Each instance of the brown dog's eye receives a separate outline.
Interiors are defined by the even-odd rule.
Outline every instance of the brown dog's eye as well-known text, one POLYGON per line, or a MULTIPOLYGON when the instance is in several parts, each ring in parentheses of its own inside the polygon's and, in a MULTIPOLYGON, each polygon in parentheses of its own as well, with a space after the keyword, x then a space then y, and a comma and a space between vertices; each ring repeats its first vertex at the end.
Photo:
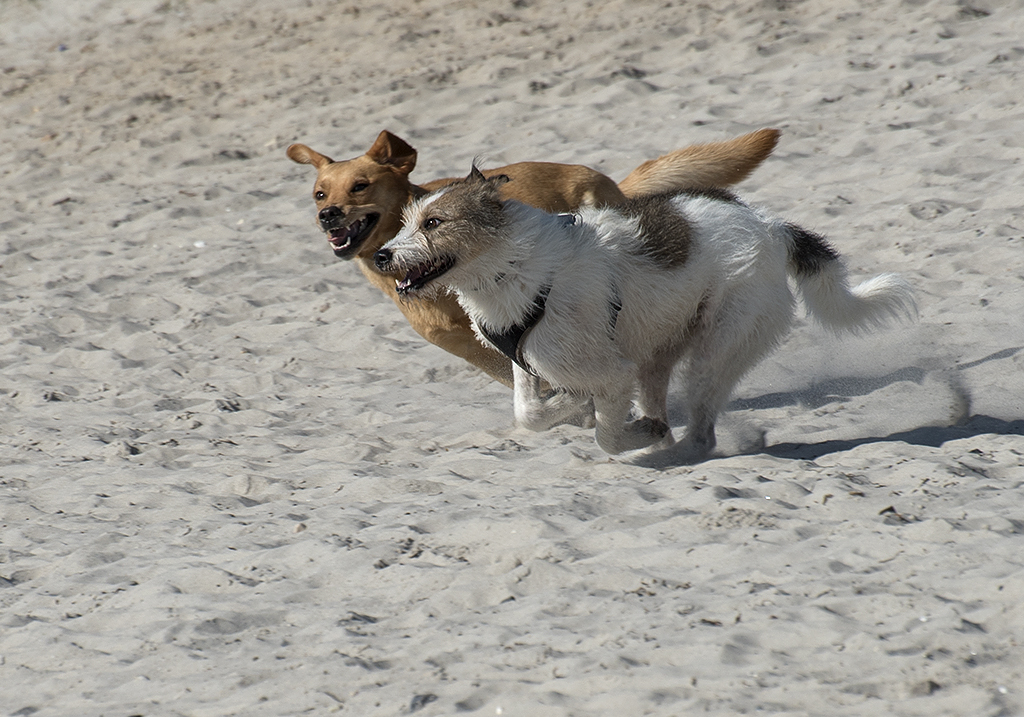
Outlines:
POLYGON ((431 230, 436 228, 443 222, 440 218, 432 217, 427 219, 423 222, 422 227, 425 230, 431 230))
POLYGON ((352 186, 351 191, 353 193, 357 193, 363 191, 368 188, 369 184, 364 182, 356 184, 352 186))
POLYGON ((314 195, 315 201, 319 201, 323 200, 326 196, 325 192, 321 191, 317 191, 314 195))

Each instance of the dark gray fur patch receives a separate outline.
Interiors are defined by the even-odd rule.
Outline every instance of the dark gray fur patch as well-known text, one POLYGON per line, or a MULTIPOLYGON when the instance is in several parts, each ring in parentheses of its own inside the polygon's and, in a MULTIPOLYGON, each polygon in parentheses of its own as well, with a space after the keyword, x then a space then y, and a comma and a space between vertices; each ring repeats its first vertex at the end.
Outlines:
POLYGON ((807 276, 812 276, 823 270, 826 265, 839 259, 839 255, 822 236, 793 224, 787 224, 786 227, 792 236, 793 248, 790 255, 790 259, 798 275, 807 276))
POLYGON ((735 195, 727 190, 714 187, 694 187, 680 191, 655 194, 632 198, 621 209, 628 216, 638 219, 646 256, 665 268, 671 268, 684 264, 689 256, 692 238, 690 224, 671 203, 677 196, 702 197, 725 203, 743 205, 742 201, 735 195))
POLYGON ((688 260, 691 243, 691 230, 689 222, 670 204, 676 194, 666 193, 632 198, 622 207, 622 211, 626 216, 637 219, 644 248, 644 255, 663 267, 670 268, 684 264, 688 260))
POLYGON ((721 202, 739 205, 744 205, 743 201, 729 190, 717 187, 693 187, 682 190, 677 194, 685 195, 691 197, 703 197, 721 202))

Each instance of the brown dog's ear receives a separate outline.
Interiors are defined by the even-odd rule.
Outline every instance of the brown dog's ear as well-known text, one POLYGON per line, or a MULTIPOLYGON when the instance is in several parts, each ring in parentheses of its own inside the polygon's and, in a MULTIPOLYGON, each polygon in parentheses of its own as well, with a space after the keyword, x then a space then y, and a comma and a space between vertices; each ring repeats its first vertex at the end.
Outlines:
POLYGON ((417 158, 417 151, 403 140, 386 130, 382 130, 372 146, 365 155, 379 164, 393 167, 402 174, 410 174, 415 167, 417 158))
POLYGON ((329 164, 334 163, 332 159, 315 151, 308 147, 302 144, 293 144, 287 148, 287 156, 295 162, 302 164, 309 164, 314 166, 318 169, 329 164))

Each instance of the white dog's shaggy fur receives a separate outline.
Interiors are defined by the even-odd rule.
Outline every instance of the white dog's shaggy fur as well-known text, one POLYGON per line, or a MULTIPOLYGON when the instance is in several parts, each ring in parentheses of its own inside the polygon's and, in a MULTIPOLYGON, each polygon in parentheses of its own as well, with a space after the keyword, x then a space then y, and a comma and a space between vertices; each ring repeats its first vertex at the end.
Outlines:
POLYGON ((552 215, 514 201, 501 202, 497 191, 504 178, 486 179, 475 168, 467 179, 414 201, 406 210, 404 229, 375 255, 379 267, 406 272, 396 289, 408 294, 444 285, 454 289, 481 336, 520 361, 516 369, 516 419, 527 426, 548 427, 580 408, 580 397, 594 397, 597 443, 608 453, 672 444, 665 397, 673 368, 684 358, 689 417, 682 454, 696 460, 715 447, 714 422, 740 377, 776 346, 790 326, 795 307, 787 276, 792 276, 813 316, 834 331, 864 329, 916 311, 912 290, 898 275, 884 274, 849 289, 843 264, 833 249, 819 236, 749 206, 723 190, 704 190, 640 198, 616 209, 582 208, 575 216, 552 215), (541 402, 536 396, 536 376, 563 390, 541 402), (630 414, 634 398, 639 417, 630 414))

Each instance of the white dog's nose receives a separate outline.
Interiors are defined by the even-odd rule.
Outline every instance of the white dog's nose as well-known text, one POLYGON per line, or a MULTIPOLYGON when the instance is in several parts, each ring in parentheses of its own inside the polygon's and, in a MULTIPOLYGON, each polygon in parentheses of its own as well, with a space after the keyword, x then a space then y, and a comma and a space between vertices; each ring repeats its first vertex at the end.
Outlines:
POLYGON ((393 255, 390 249, 383 248, 374 253, 374 263, 378 270, 385 271, 390 267, 393 255))

